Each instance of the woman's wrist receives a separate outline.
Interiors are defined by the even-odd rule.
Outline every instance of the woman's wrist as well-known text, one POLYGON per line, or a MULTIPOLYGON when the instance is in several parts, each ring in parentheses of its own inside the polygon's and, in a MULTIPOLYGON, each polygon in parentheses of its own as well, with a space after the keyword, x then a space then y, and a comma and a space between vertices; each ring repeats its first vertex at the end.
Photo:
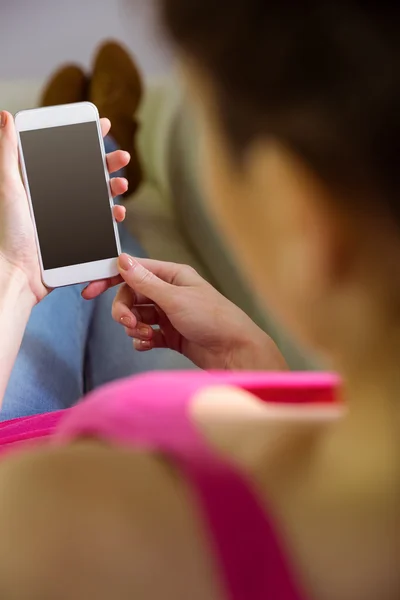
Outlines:
POLYGON ((0 407, 2 402, 12 369, 14 365, 25 331, 26 326, 32 309, 36 302, 35 297, 30 288, 27 276, 19 269, 11 265, 0 257, 0 407))
POLYGON ((232 355, 232 359, 229 368, 233 370, 275 371, 287 371, 288 367, 284 358, 278 347, 269 335, 260 329, 255 329, 252 336, 245 339, 237 347, 232 355))
POLYGON ((0 316, 4 317, 6 312, 13 311, 17 312, 23 317, 29 318, 30 312, 36 303, 36 299, 30 288, 28 278, 22 270, 4 260, 0 256, 0 316))

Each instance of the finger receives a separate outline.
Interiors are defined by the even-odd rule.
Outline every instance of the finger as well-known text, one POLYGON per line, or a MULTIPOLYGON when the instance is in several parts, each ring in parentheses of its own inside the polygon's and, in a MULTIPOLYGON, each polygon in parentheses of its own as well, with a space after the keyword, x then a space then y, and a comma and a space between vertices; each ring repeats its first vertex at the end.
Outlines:
POLYGON ((82 292, 82 297, 86 300, 92 300, 96 298, 105 292, 109 289, 118 285, 123 281, 120 275, 112 278, 98 281, 90 283, 82 292))
POLYGON ((114 301, 114 305, 120 303, 127 306, 131 310, 134 306, 139 305, 146 305, 151 304, 151 301, 146 297, 141 294, 136 292, 125 283, 119 290, 114 301))
POLYGON ((126 178, 120 177, 115 177, 110 180, 110 184, 113 197, 117 197, 126 193, 128 189, 128 181, 126 178))
POLYGON ((0 177, 1 181, 10 176, 13 178, 20 180, 18 154, 18 147, 17 136, 13 117, 8 111, 2 111, 0 114, 0 177))
POLYGON ((139 352, 147 352, 156 348, 156 347, 153 342, 153 341, 134 339, 133 341, 134 349, 139 352))
POLYGON ((117 205, 113 207, 113 213, 115 220, 119 223, 123 222, 125 220, 126 214, 126 208, 122 206, 117 205))
POLYGON ((105 118, 101 118, 100 121, 101 129, 103 138, 104 137, 106 137, 110 131, 111 127, 111 123, 109 119, 105 118))
POLYGON ((129 153, 121 150, 117 150, 107 155, 107 164, 109 173, 113 173, 118 171, 125 167, 129 164, 131 158, 129 153))
POLYGON ((185 287, 183 286, 209 285, 191 266, 182 264, 145 258, 136 258, 134 260, 145 268, 164 281, 172 285, 185 287))
POLYGON ((147 269, 138 261, 126 254, 122 254, 119 258, 118 267, 121 275, 126 282, 137 294, 141 294, 150 299, 152 303, 159 305, 164 311, 168 313, 168 307, 171 307, 175 297, 175 290, 173 286, 161 279, 151 271, 147 269))
POLYGON ((143 305, 139 306, 134 306, 132 309, 132 313, 135 317, 138 322, 144 323, 151 326, 158 325, 160 324, 160 313, 154 305, 143 305))
POLYGON ((134 290, 127 285, 122 285, 118 291, 113 303, 112 312, 112 316, 115 321, 122 324, 127 327, 133 328, 136 326, 137 320, 136 315, 131 311, 135 304, 149 303, 149 301, 144 297, 135 293, 134 290))
POLYGON ((158 348, 166 348, 168 347, 164 336, 160 330, 155 330, 157 331, 153 331, 153 335, 152 339, 148 340, 144 340, 139 338, 134 338, 133 344, 135 349, 140 352, 146 352, 158 348))
POLYGON ((132 329, 137 326, 137 320, 131 309, 135 300, 135 295, 133 290, 128 285, 122 285, 118 291, 113 303, 112 310, 112 317, 116 322, 120 323, 127 328, 132 329))
POLYGON ((138 322, 135 328, 125 328, 125 332, 127 336, 132 338, 144 341, 150 341, 153 339, 155 332, 152 327, 143 323, 138 322))

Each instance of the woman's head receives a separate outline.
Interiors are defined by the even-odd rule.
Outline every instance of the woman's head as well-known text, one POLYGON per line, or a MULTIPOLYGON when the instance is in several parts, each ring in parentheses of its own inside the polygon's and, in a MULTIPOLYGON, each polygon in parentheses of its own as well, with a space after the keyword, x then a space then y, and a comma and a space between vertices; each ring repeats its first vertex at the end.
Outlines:
POLYGON ((355 324, 353 312, 372 311, 373 285, 381 301, 397 292, 399 255, 384 268, 379 266, 387 254, 396 255, 400 238, 400 171, 396 163, 400 156, 400 37, 398 33, 400 10, 395 2, 359 0, 349 1, 231 0, 228 4, 214 0, 161 0, 164 21, 178 46, 203 122, 205 159, 213 202, 227 233, 234 237, 238 252, 257 287, 292 327, 315 344, 340 347, 350 333, 345 319, 355 324), (340 332, 339 322, 347 329, 340 332))

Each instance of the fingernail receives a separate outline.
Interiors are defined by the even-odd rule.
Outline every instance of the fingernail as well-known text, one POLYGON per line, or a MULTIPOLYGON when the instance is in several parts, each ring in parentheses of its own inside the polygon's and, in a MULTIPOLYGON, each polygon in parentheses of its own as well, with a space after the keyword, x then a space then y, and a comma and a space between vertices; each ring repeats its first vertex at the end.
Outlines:
POLYGON ((121 254, 119 258, 119 265, 122 270, 127 271, 131 270, 134 266, 134 263, 132 259, 129 255, 125 254, 121 254))
POLYGON ((146 341, 134 339, 134 346, 136 350, 140 351, 151 350, 152 348, 152 342, 150 341, 146 341))
POLYGON ((138 329, 139 336, 147 338, 151 336, 152 328, 143 326, 138 329))
POLYGON ((131 318, 127 317, 122 317, 120 320, 123 325, 128 328, 131 328, 132 326, 132 322, 131 318))
POLYGON ((7 114, 3 111, 1 111, 0 114, 0 126, 1 128, 5 127, 7 120, 7 114))

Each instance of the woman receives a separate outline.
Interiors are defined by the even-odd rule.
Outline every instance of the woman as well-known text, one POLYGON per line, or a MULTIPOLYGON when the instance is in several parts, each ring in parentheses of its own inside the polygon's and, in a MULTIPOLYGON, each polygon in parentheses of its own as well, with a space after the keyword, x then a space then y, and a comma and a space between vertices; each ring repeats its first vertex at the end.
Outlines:
MULTIPOLYGON (((399 16, 397 6, 384 2, 268 2, 261 0, 232 0, 228 9, 214 0, 161 0, 165 20, 179 48, 184 71, 203 126, 208 179, 215 209, 227 234, 236 241, 237 255, 258 291, 292 331, 341 374, 343 386, 332 376, 186 374, 148 377, 107 387, 65 415, 8 425, 2 431, 2 441, 12 446, 0 465, 0 555, 0 585, 6 598, 183 598, 317 600, 397 599, 400 595, 398 364, 400 279, 400 249, 398 191, 399 16), (30 452, 12 453, 17 441, 54 433, 56 441, 30 452)), ((209 343, 190 343, 201 285, 191 271, 121 256, 119 267, 124 284, 114 304, 113 315, 143 345, 142 327, 161 320, 162 330, 145 335, 145 348, 173 343, 187 354, 203 353, 209 343), (181 310, 180 294, 193 297, 193 307, 181 310), (138 310, 135 305, 151 301, 156 306, 138 310)), ((43 291, 37 278, 28 278, 9 268, 3 312, 20 303, 18 319, 7 319, 9 347, 23 327, 23 314, 43 291)), ((252 330, 246 343, 219 346, 214 336, 206 367, 216 355, 225 365, 249 346, 259 356, 266 341, 252 330)), ((205 310, 224 327, 225 312, 205 301, 205 310)), ((110 284, 93 284, 84 294, 92 298, 110 284)))

